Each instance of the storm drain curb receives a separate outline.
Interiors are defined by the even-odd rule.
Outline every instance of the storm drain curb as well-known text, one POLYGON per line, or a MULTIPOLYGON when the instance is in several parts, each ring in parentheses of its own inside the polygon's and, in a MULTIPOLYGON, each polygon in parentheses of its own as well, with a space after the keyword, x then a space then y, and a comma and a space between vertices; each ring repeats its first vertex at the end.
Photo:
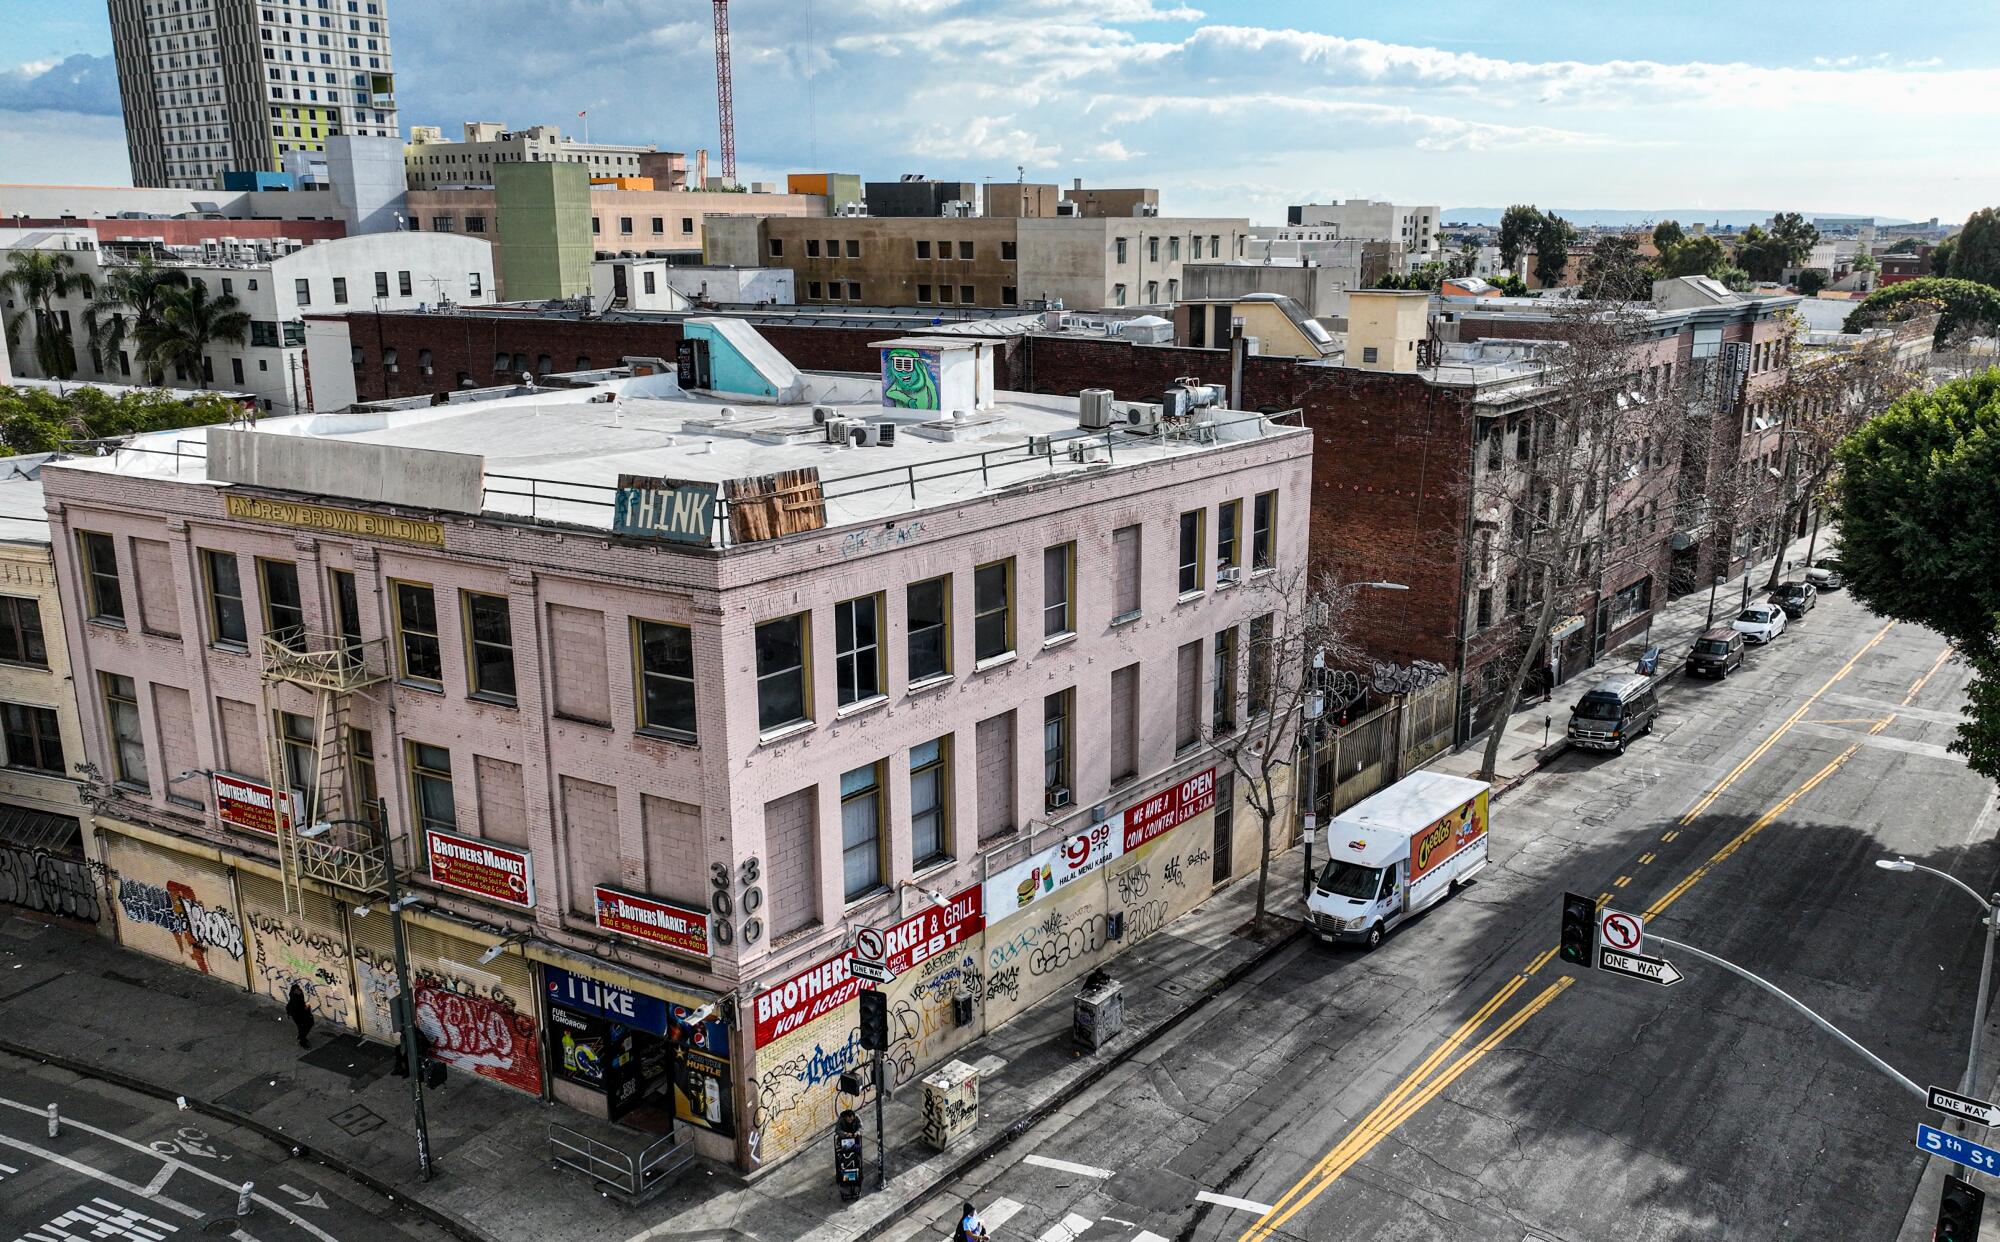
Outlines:
POLYGON ((156 1099, 175 1101, 185 1098, 188 1109, 255 1132, 274 1144, 336 1171, 396 1205, 408 1209, 466 1242, 498 1242, 456 1215, 429 1204, 353 1164, 230 1107, 211 1103, 114 1070, 103 1069, 65 1056, 34 1049, 0 1037, 0 1052, 24 1060, 50 1065, 85 1078, 100 1081, 156 1099))

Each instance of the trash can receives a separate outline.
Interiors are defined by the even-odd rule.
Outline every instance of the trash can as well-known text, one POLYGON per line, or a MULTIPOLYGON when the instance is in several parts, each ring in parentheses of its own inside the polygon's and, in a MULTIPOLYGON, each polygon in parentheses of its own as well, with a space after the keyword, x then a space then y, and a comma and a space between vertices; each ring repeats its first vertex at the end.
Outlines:
POLYGON ((1100 974, 1088 978, 1075 1000, 1072 1032, 1073 1044, 1079 1050, 1096 1052, 1122 1031, 1122 985, 1100 974))
POLYGON ((922 1080, 924 1091, 923 1136, 935 1149, 944 1150, 959 1138, 973 1130, 978 1118, 978 1071, 971 1065, 953 1059, 922 1080))

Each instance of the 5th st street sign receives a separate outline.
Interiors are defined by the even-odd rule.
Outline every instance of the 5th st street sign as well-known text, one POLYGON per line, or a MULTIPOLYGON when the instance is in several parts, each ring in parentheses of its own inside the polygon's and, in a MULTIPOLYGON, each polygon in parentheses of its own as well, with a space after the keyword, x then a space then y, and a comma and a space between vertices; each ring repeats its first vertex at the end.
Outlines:
POLYGON ((1645 980, 1663 986, 1671 986, 1681 981, 1684 977, 1672 963, 1660 958, 1634 953, 1619 952, 1609 947, 1599 947, 1599 967, 1607 971, 1645 980))

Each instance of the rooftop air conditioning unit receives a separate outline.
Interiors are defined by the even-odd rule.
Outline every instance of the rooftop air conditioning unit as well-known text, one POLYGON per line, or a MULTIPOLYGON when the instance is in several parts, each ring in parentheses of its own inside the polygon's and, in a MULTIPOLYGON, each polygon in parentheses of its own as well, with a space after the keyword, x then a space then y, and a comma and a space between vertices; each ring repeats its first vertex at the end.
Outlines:
POLYGON ((884 447, 895 447, 897 432, 897 424, 889 422, 879 422, 870 425, 875 433, 875 438, 872 443, 884 447))
POLYGON ((1113 412, 1112 407, 1113 391, 1105 388, 1082 389, 1079 395, 1079 426, 1086 430, 1108 431, 1112 425, 1113 412))
POLYGON ((1030 456, 1043 457, 1052 456, 1052 437, 1045 435, 1031 435, 1028 439, 1028 451, 1030 456))
POLYGON ((1162 405, 1136 402, 1126 406, 1124 410, 1124 423, 1129 428, 1145 431, 1151 431, 1157 428, 1162 414, 1162 405))
POLYGON ((828 443, 845 448, 849 441, 850 434, 856 425, 853 420, 837 418, 826 420, 824 426, 828 443))
POLYGON ((815 405, 812 409, 812 416, 815 424, 823 426, 838 417, 838 410, 834 407, 823 405, 815 405))

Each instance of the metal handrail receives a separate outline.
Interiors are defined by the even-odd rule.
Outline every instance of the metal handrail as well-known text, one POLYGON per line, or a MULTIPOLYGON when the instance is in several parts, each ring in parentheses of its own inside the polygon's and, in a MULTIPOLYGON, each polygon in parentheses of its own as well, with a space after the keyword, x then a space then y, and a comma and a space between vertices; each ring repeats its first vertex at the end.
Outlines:
POLYGON ((558 1168, 567 1168, 583 1173, 593 1180, 615 1188, 636 1199, 670 1173, 693 1160, 692 1148, 682 1144, 678 1133, 664 1136, 635 1155, 567 1127, 551 1123, 548 1129, 551 1163, 558 1168))

